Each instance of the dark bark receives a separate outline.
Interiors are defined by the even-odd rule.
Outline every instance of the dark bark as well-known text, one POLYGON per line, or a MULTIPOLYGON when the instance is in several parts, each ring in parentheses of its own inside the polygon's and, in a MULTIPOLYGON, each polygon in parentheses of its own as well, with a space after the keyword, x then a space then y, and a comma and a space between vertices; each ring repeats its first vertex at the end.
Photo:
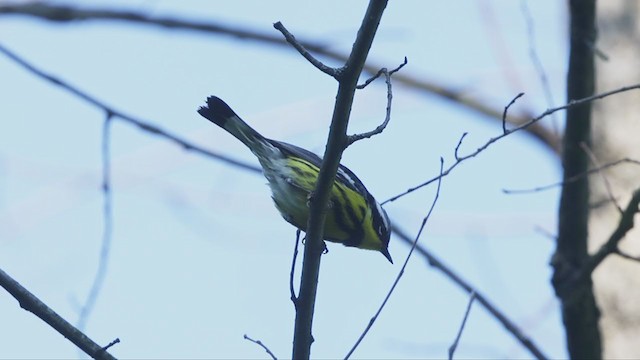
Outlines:
MULTIPOLYGON (((599 313, 593 292, 593 285, 591 279, 581 283, 579 287, 573 286, 576 277, 588 257, 587 247, 589 210, 589 186, 588 177, 583 177, 577 181, 565 183, 562 189, 559 213, 559 226, 556 253, 552 262, 554 267, 553 284, 561 302, 563 320, 565 327, 568 351, 572 359, 597 359, 602 357, 602 348, 600 332, 598 327, 599 313)), ((594 93, 595 72, 594 65, 594 53, 596 34, 595 22, 596 8, 595 0, 570 0, 570 54, 567 84, 567 96, 569 101, 590 96, 594 93)), ((567 179, 588 170, 589 158, 580 144, 591 145, 591 102, 567 109, 567 115, 562 158, 564 170, 563 178, 567 179)))

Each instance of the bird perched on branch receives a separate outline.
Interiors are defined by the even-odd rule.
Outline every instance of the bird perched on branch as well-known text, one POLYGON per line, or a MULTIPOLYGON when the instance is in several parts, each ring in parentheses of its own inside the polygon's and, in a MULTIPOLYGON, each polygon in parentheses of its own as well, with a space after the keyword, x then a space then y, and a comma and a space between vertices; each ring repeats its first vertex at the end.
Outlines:
MULTIPOLYGON (((275 205, 285 220, 301 230, 306 231, 309 214, 309 199, 316 186, 322 159, 312 152, 290 144, 266 138, 249 126, 223 101, 217 97, 209 96, 206 105, 199 108, 198 113, 207 119, 225 130, 246 145, 258 159, 272 191, 272 197, 275 205)), ((379 251, 392 263, 388 247, 390 236, 390 224, 386 213, 353 172, 343 165, 339 165, 331 192, 324 229, 325 240, 342 244, 346 246, 379 251)))

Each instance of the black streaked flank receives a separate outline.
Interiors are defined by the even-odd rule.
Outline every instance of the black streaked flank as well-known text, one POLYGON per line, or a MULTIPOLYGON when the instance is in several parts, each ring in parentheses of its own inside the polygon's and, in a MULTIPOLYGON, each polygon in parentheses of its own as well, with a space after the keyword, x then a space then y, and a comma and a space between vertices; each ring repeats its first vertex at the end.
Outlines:
MULTIPOLYGON (((309 193, 308 187, 315 183, 323 160, 317 155, 303 148, 263 137, 240 118, 226 103, 216 96, 207 97, 206 105, 199 108, 198 113, 210 121, 219 126, 246 145, 259 159, 272 191, 272 197, 276 206, 286 221, 303 230, 307 229, 308 211, 304 211, 304 207, 308 205, 308 200, 301 196, 301 190, 309 193), (284 178, 290 186, 283 187, 276 179, 284 178)), ((340 164, 334 180, 334 186, 327 211, 333 217, 325 226, 325 236, 335 236, 335 238, 325 237, 325 240, 341 243, 347 246, 359 247, 366 243, 366 249, 377 249, 392 263, 388 250, 390 231, 386 214, 356 175, 346 167, 340 164), (366 219, 370 211, 372 218, 370 224, 366 219), (352 190, 355 194, 353 198, 347 196, 352 190)))
MULTIPOLYGON (((344 221, 346 218, 344 210, 338 198, 334 196, 330 197, 331 204, 330 211, 332 211, 333 218, 337 227, 345 233, 351 235, 353 229, 347 224, 344 221)), ((340 241, 344 244, 342 245, 356 247, 361 242, 357 239, 353 240, 353 237, 351 237, 343 241, 340 241)))
POLYGON ((364 221, 364 216, 361 220, 356 213, 353 205, 350 199, 347 195, 345 191, 341 186, 335 185, 335 187, 340 193, 340 195, 345 203, 345 209, 350 221, 352 222, 352 231, 349 233, 354 237, 358 237, 358 244, 362 242, 362 237, 360 233, 352 234, 353 230, 357 229, 361 229, 361 225, 364 221))

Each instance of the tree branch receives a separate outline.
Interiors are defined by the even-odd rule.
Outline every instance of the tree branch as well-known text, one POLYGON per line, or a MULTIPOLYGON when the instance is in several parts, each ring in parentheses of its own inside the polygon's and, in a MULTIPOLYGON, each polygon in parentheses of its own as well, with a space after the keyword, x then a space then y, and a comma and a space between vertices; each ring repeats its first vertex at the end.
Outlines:
POLYGON ((347 146, 349 146, 357 141, 382 133, 390 121, 391 113, 391 107, 393 95, 392 92, 391 76, 407 64, 407 59, 405 56, 404 62, 395 69, 389 71, 385 68, 380 69, 374 76, 367 80, 364 84, 356 86, 357 89, 363 89, 382 74, 384 74, 387 87, 387 99, 386 114, 382 124, 378 126, 373 130, 359 134, 350 135, 347 139, 347 146))
POLYGON ((471 307, 476 297, 475 292, 472 292, 469 299, 463 319, 461 323, 454 341, 448 350, 448 359, 453 360, 453 356, 458 345, 463 331, 465 327, 471 307))
POLYGON ((340 160, 347 143, 347 137, 346 132, 356 86, 384 10, 387 4, 387 0, 371 0, 367 9, 349 57, 339 77, 339 86, 326 148, 315 189, 309 205, 309 216, 304 253, 300 287, 296 312, 293 355, 293 359, 308 359, 310 355, 310 348, 313 340, 312 331, 312 324, 319 272, 321 254, 324 248, 322 240, 326 215, 327 206, 340 160))
POLYGON ((273 360, 277 360, 277 358, 272 352, 262 341, 253 339, 245 334, 243 337, 244 339, 249 341, 259 346, 264 349, 267 353, 273 360))
POLYGON ((299 53, 313 65, 318 69, 328 75, 333 77, 338 81, 341 71, 342 70, 338 69, 332 68, 324 64, 313 56, 305 47, 304 45, 297 41, 293 35, 288 31, 280 21, 273 24, 275 29, 279 30, 283 35, 288 43, 292 45, 299 53))
MULTIPOLYGON (((356 342, 345 357, 345 360, 349 359, 350 357, 357 348, 372 327, 384 308, 391 296, 403 275, 410 259, 416 248, 421 235, 434 209, 440 194, 441 182, 442 177, 439 179, 435 195, 427 214, 423 219, 416 236, 414 240, 412 240, 412 246, 394 282, 380 306, 356 342)), ((442 171, 443 163, 442 157, 440 160, 440 171, 442 171)))
MULTIPOLYGON (((616 94, 632 90, 640 89, 640 84, 636 84, 623 87, 595 95, 590 96, 577 100, 572 100, 565 105, 547 110, 538 116, 519 126, 490 139, 476 150, 468 155, 460 157, 456 156, 456 161, 440 175, 432 178, 416 186, 412 187, 401 193, 386 200, 381 203, 383 205, 389 202, 392 202, 408 194, 432 183, 442 176, 446 176, 456 167, 462 162, 476 156, 485 150, 495 142, 518 131, 528 128, 545 117, 558 111, 570 109, 574 107, 582 105, 616 94)), ((585 172, 569 177, 569 179, 574 178, 579 182, 580 176, 588 171, 583 171, 585 172)), ((461 139, 456 149, 460 146, 461 139)))
MULTIPOLYGON (((636 213, 640 212, 639 206, 640 202, 640 188, 635 191, 626 208, 622 213, 618 225, 605 244, 600 247, 597 252, 587 258, 577 274, 569 281, 562 283, 557 291, 563 302, 571 303, 579 299, 578 295, 583 293, 578 289, 590 284, 593 271, 599 266, 606 257, 612 254, 620 254, 618 247, 620 241, 625 237, 626 233, 632 229, 634 225, 634 217, 636 213)), ((624 256, 627 258, 633 258, 629 256, 624 256)))
POLYGON ((98 261, 98 267, 91 287, 84 304, 81 309, 77 324, 78 329, 84 331, 90 315, 94 307, 105 280, 108 268, 113 229, 112 193, 111 188, 111 162, 110 157, 111 129, 112 113, 107 113, 103 124, 102 135, 102 167, 103 215, 103 228, 101 252, 98 261))
POLYGON ((562 186, 567 183, 574 182, 578 180, 582 177, 589 176, 600 172, 608 168, 616 166, 621 164, 628 163, 638 165, 640 165, 640 161, 634 159, 628 158, 623 158, 610 163, 605 164, 588 170, 582 173, 573 176, 563 181, 528 189, 502 189, 503 193, 508 194, 522 194, 529 193, 538 192, 551 189, 560 186, 562 186))
MULTIPOLYGON (((288 48, 288 42, 279 37, 237 26, 224 25, 212 22, 187 21, 166 17, 152 16, 139 12, 92 8, 79 9, 68 6, 39 2, 33 2, 24 4, 8 4, 0 5, 0 15, 16 15, 29 16, 56 22, 69 22, 78 20, 89 21, 114 21, 131 22, 141 25, 203 32, 230 36, 242 40, 251 40, 288 48)), ((494 120, 501 120, 502 110, 488 106, 484 100, 467 97, 463 92, 457 91, 445 85, 437 83, 432 80, 421 79, 414 74, 397 74, 394 78, 398 82, 409 88, 442 98, 455 103, 472 111, 494 120)), ((560 138, 554 132, 539 124, 534 124, 526 129, 535 138, 556 154, 560 153, 560 138)), ((313 53, 343 62, 347 60, 347 55, 316 42, 308 40, 302 40, 298 38, 298 42, 313 53)), ((518 116, 511 116, 509 122, 516 126, 520 126, 532 116, 526 114, 518 116)), ((364 65, 364 71, 370 74, 375 74, 382 66, 378 64, 369 63, 364 65)))
MULTIPOLYGON (((510 319, 500 310, 489 299, 436 256, 425 247, 417 243, 415 250, 426 259, 429 265, 435 269, 441 272, 455 284, 461 288, 468 294, 475 293, 475 300, 501 324, 502 324, 506 331, 514 336, 517 341, 530 352, 532 356, 539 360, 549 359, 528 336, 510 319)), ((407 234, 396 225, 392 224, 393 233, 397 235, 400 239, 408 245, 413 245, 414 239, 407 234)))
POLYGON ((79 98, 85 102, 103 110, 107 113, 112 115, 113 119, 117 119, 123 121, 128 124, 137 126, 141 130, 168 140, 177 144, 187 151, 191 151, 226 163, 240 168, 258 173, 261 173, 261 168, 250 164, 245 163, 200 147, 149 122, 124 113, 108 105, 104 102, 82 90, 34 66, 16 54, 0 44, 0 52, 29 72, 46 81, 61 88, 79 98))
MULTIPOLYGON (((0 269, 0 286, 9 292, 19 303, 20 307, 32 313, 44 321, 69 340, 88 355, 94 359, 115 360, 115 358, 102 347, 96 343, 87 336, 64 319, 6 273, 0 269)), ((108 347, 118 342, 112 342, 108 347)))

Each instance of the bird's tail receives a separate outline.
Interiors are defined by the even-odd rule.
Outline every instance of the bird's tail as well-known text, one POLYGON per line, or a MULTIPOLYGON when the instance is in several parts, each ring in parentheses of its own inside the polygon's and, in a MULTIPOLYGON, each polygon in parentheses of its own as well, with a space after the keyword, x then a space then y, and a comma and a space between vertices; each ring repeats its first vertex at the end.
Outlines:
POLYGON ((266 138, 265 138, 246 123, 222 100, 214 95, 207 98, 207 104, 199 108, 198 113, 205 118, 222 128, 241 141, 255 153, 262 153, 265 146, 270 147, 270 145, 266 138))

